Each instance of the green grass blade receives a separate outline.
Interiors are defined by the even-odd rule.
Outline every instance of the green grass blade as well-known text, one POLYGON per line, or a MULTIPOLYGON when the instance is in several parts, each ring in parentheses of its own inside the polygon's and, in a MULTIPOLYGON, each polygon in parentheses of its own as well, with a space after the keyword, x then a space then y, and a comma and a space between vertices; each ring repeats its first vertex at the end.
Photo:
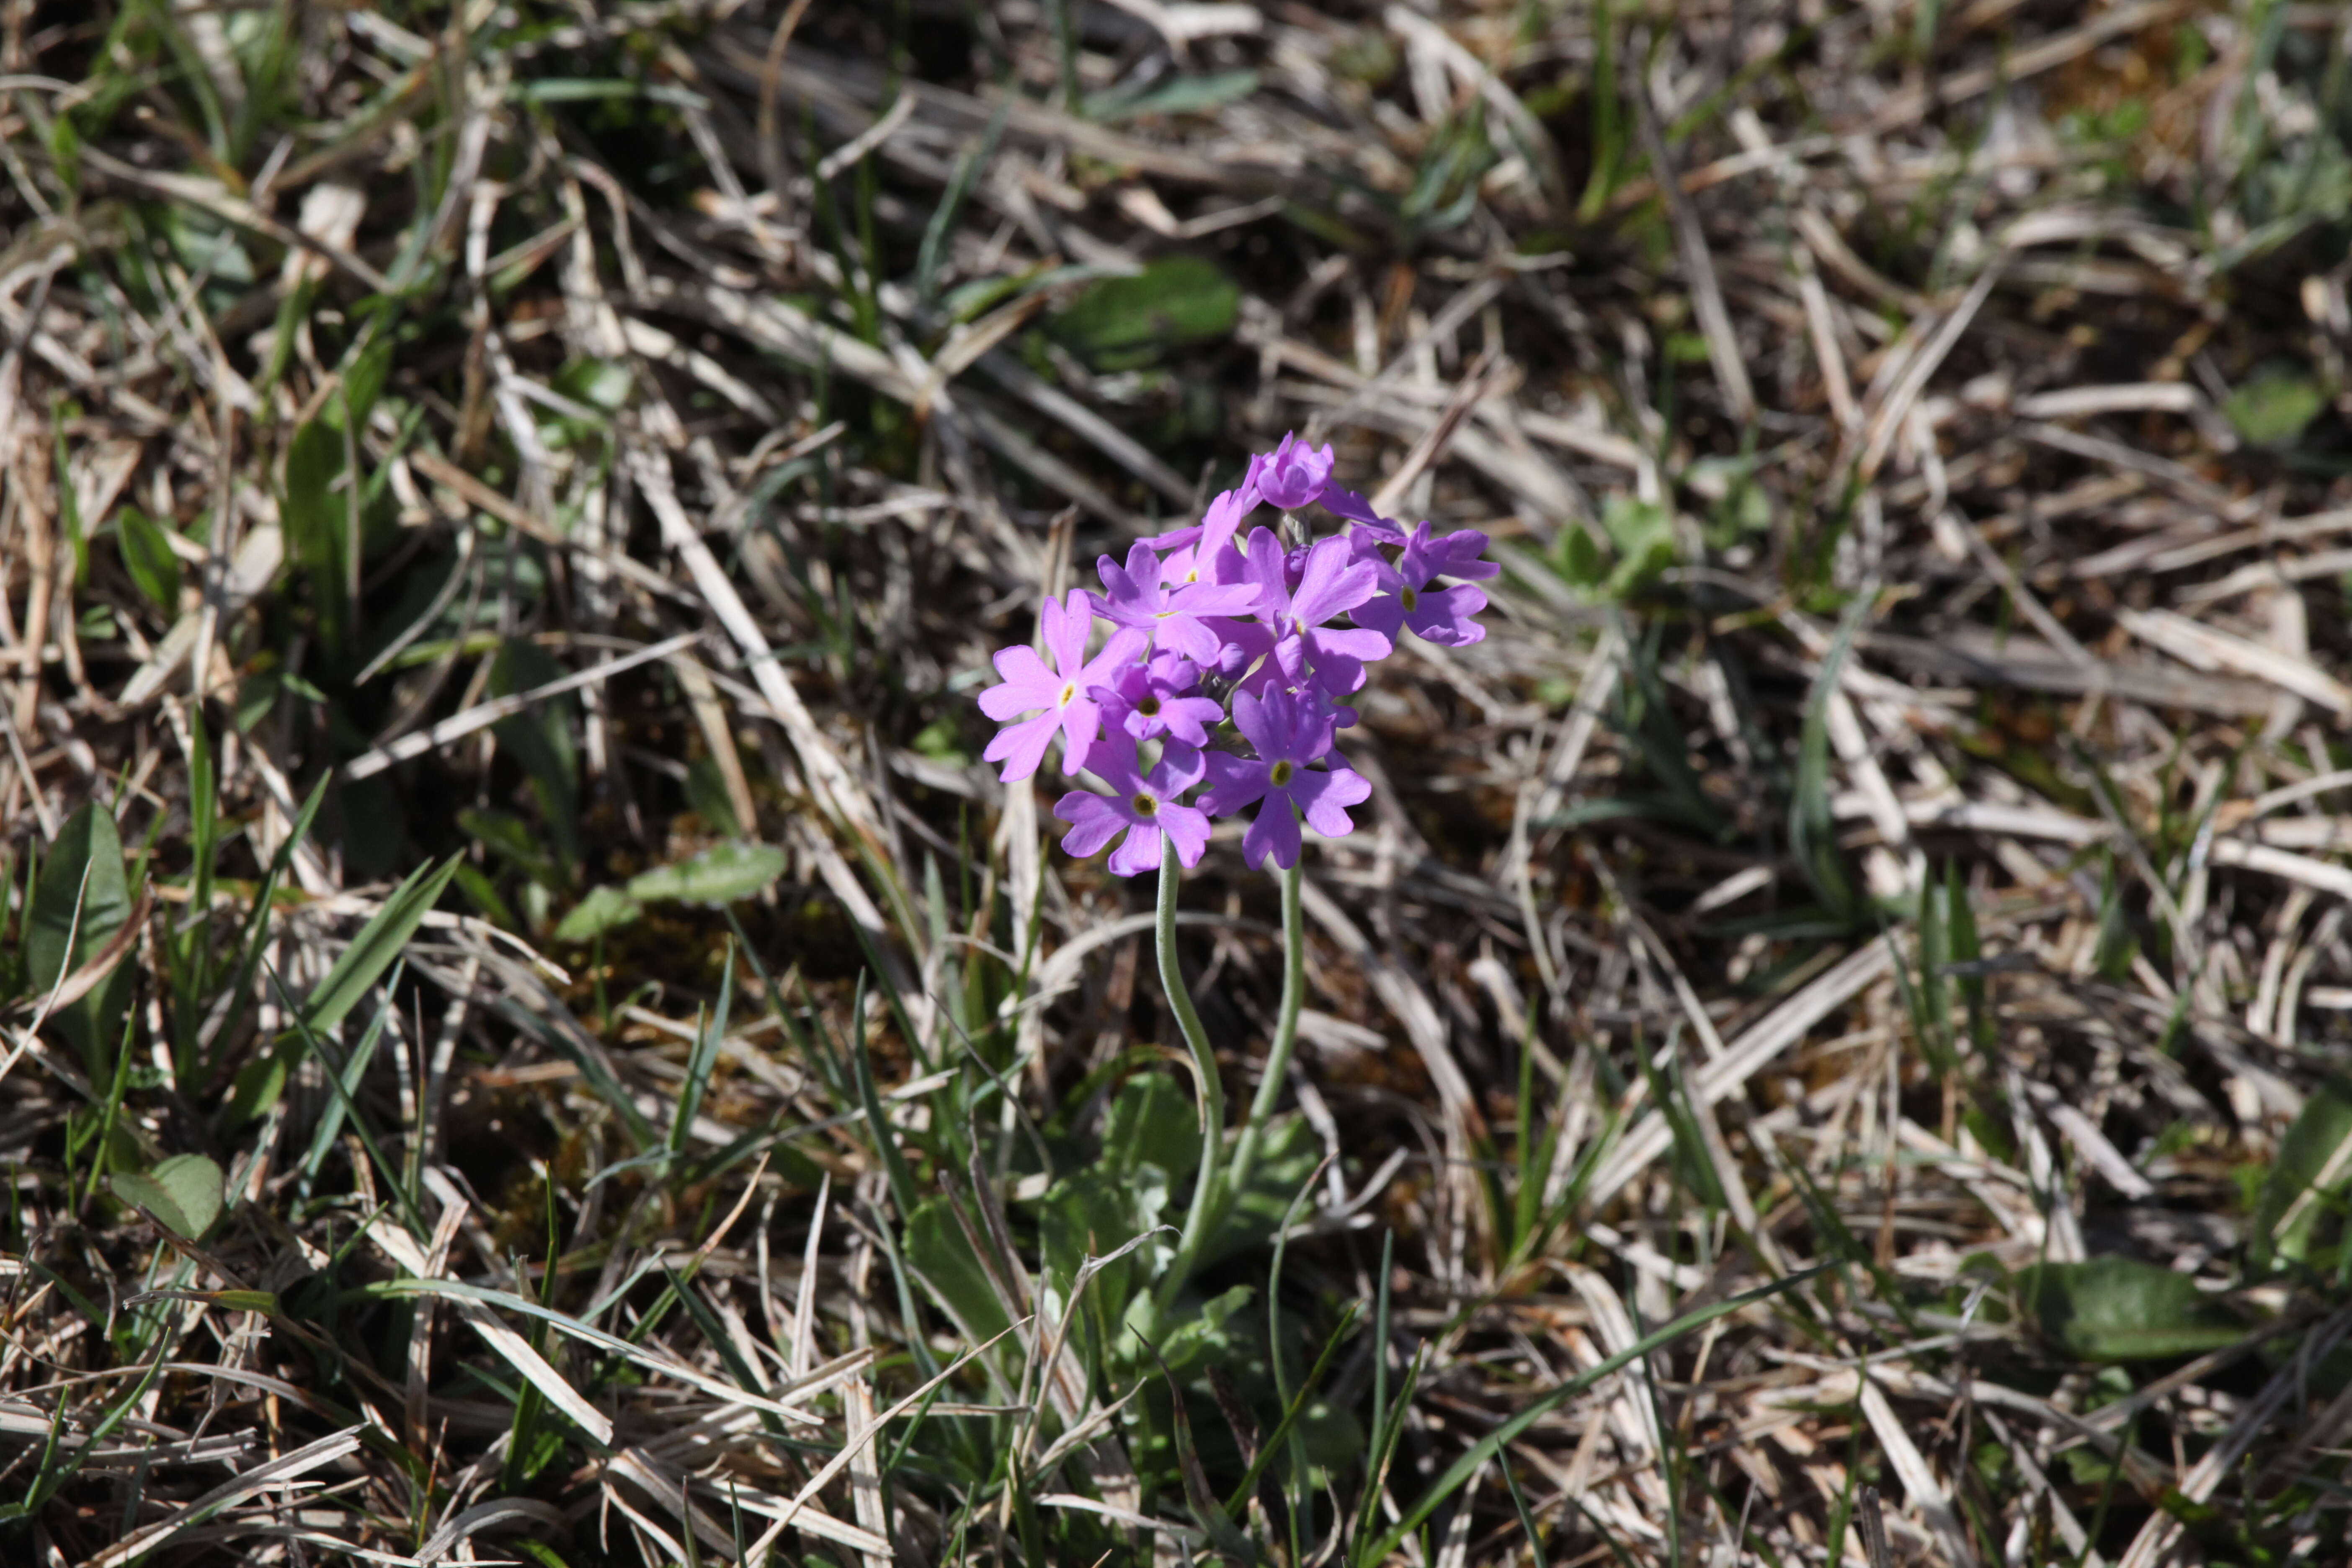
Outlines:
POLYGON ((1690 1312, 1547 1392, 1481 1438, 1439 1478, 1383 1536, 1356 1555, 1357 1563, 1366 1565, 1383 1562, 1451 1496, 1503 1447, 1555 1408, 1612 1373, 1717 1319, 1773 1298, 1822 1270, 1817 1268, 1783 1277, 1766 1285, 1690 1312))

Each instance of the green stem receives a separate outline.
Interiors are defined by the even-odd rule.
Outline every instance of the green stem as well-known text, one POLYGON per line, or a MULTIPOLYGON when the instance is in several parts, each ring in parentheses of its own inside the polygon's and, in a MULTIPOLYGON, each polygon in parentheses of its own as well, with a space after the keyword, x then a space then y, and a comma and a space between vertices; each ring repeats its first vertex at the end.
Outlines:
POLYGON ((1295 865, 1281 873, 1281 898, 1284 952, 1284 978, 1276 1024, 1261 1081, 1237 1141, 1226 1180, 1227 1189, 1237 1192, 1244 1185, 1253 1168, 1264 1128, 1279 1096, 1295 1047, 1305 986, 1305 951, 1301 901, 1302 865, 1295 865))
POLYGON ((1224 1095, 1216 1060, 1182 976, 1175 941, 1181 868, 1173 837, 1163 834, 1163 857, 1157 905, 1156 948, 1162 989, 1194 1058, 1200 1079, 1201 1109, 1204 1123, 1202 1156, 1192 1202, 1171 1268, 1161 1282, 1159 1298, 1164 1308, 1184 1282, 1222 1207, 1218 1164, 1223 1135, 1224 1095))

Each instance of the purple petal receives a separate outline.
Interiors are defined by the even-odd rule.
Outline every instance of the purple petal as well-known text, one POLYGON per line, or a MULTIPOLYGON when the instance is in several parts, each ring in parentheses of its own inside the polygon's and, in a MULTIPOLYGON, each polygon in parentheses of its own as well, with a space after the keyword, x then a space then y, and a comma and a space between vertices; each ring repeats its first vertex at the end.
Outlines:
POLYGON ((1279 792, 1270 793, 1244 836, 1243 851, 1244 864, 1260 868, 1270 855, 1276 866, 1286 870, 1297 864, 1301 851, 1301 839, 1297 820, 1287 797, 1279 792))
POLYGON ((1433 644, 1449 647, 1465 647, 1484 639, 1487 630, 1472 618, 1488 603, 1483 591, 1465 583, 1439 590, 1424 590, 1419 595, 1416 608, 1404 616, 1405 624, 1418 635, 1433 644))
POLYGON ((1063 711, 1061 728, 1064 738, 1063 773, 1073 776, 1087 765, 1089 753, 1094 745, 1100 722, 1100 711, 1097 704, 1089 697, 1080 696, 1073 700, 1063 711))
POLYGON ((1500 574, 1500 563, 1481 558, 1489 542, 1487 534, 1475 530, 1463 530, 1441 536, 1431 542, 1426 552, 1434 574, 1472 580, 1485 580, 1500 574))
POLYGON ((1194 616, 1179 615, 1167 617, 1157 622, 1157 635, 1160 645, 1199 663, 1211 664, 1216 662, 1221 646, 1220 639, 1202 620, 1194 616))
POLYGON ((1156 598, 1160 587, 1160 559, 1149 544, 1139 541, 1131 546, 1125 565, 1125 574, 1140 598, 1156 598))
POLYGON ((1216 700, 1206 698, 1178 698, 1162 702, 1161 717, 1170 734, 1194 747, 1203 747, 1208 743, 1207 728, 1223 718, 1223 708, 1216 700))
POLYGON ((1341 657, 1373 663, 1393 653, 1392 640, 1378 631, 1367 628, 1341 628, 1321 627, 1306 634, 1311 653, 1318 664, 1327 658, 1341 657))
POLYGON ((1209 818, 1200 810, 1188 806, 1171 805, 1162 807, 1159 817, 1160 828, 1176 846, 1180 864, 1188 868, 1197 865, 1204 851, 1211 834, 1209 818))
POLYGON ((1088 791, 1074 791, 1065 795, 1053 809, 1055 816, 1073 825, 1062 840, 1063 850, 1079 859, 1093 856, 1129 824, 1109 801, 1088 791))
POLYGON ((1041 609, 1042 639, 1053 657, 1055 667, 1066 675, 1076 675, 1084 662, 1084 652, 1091 625, 1091 613, 1075 593, 1068 606, 1048 596, 1041 609))
POLYGON ((1179 795, 1200 782, 1205 771, 1204 754, 1198 749, 1172 742, 1163 746, 1160 758, 1150 775, 1150 787, 1164 800, 1179 795))
POLYGON ((1265 795, 1270 771, 1268 763, 1220 752, 1206 753, 1205 762, 1210 788, 1198 799, 1199 809, 1218 816, 1234 815, 1265 795))
POLYGON ((1393 521, 1378 514, 1363 494, 1335 485, 1328 485, 1319 499, 1320 506, 1333 514, 1363 526, 1382 538, 1381 542, 1402 544, 1405 537, 1393 521))
POLYGON ((984 761, 1003 761, 1007 764, 1000 774, 1000 782, 1010 783, 1027 778, 1035 772, 1054 734, 1060 729, 1061 718, 1059 712, 1048 711, 1000 731, 983 752, 984 761))
POLYGON ((1157 551, 1172 551, 1196 543, 1202 535, 1202 524, 1195 523, 1143 539, 1142 542, 1157 551))
POLYGON ((1353 608, 1350 615, 1359 626, 1371 629, 1393 640, 1405 617, 1402 596, 1405 584, 1394 569, 1382 563, 1375 569, 1380 581, 1378 593, 1353 608))
POLYGON ((1161 860, 1161 834, 1158 826, 1139 822, 1129 829, 1121 845, 1113 851, 1107 863, 1108 869, 1116 875, 1130 877, 1159 869, 1161 860))
POLYGON ((1336 538, 1320 541, 1308 551, 1298 589, 1291 600, 1290 617, 1307 626, 1318 626, 1367 600, 1378 590, 1379 574, 1370 563, 1351 561, 1352 550, 1345 540, 1336 538))
POLYGON ((1353 824, 1345 808, 1361 803, 1370 797, 1372 786, 1361 775, 1343 766, 1334 766, 1329 772, 1306 771, 1295 776, 1290 788, 1290 798, 1297 803, 1315 832, 1328 838, 1341 837, 1352 831, 1353 824))

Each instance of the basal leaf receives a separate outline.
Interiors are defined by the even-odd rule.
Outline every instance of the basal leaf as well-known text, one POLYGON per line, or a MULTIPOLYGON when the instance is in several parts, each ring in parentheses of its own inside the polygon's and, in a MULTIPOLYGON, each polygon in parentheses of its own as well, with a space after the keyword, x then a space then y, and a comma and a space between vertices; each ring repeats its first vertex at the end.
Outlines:
POLYGON ((760 843, 729 842, 716 845, 686 860, 642 873, 626 884, 628 896, 645 902, 668 900, 719 906, 755 896, 781 875, 788 863, 782 849, 760 843))
POLYGON ((124 505, 117 513, 117 544, 126 570, 140 593, 161 610, 171 611, 177 607, 182 574, 181 563, 172 550, 163 527, 137 506, 124 505))
POLYGON ((621 889, 607 885, 593 889, 559 922, 554 934, 561 942, 584 943, 598 936, 635 922, 643 915, 643 904, 621 889))
POLYGON ((2021 1310, 2035 1319, 2044 1337, 2063 1352, 2088 1361, 2116 1362, 2192 1355, 2236 1342, 2247 1331, 2247 1324, 2227 1303, 2200 1289, 2190 1277, 2158 1265, 2109 1255, 2077 1263, 2039 1263, 2018 1272, 2014 1285, 2021 1310))
MULTIPOLYGON (((58 982, 99 955, 130 919, 132 904, 119 834, 111 815, 94 805, 84 805, 65 825, 43 862, 34 894, 25 951, 30 994, 37 999, 53 990, 58 982)), ((73 1003, 58 1009, 49 1022, 77 1047, 96 1083, 110 1079, 112 1055, 133 977, 131 967, 119 964, 102 984, 73 1003)))
POLYGON ((2283 1140, 2263 1185, 2249 1234, 2251 1265, 2260 1272, 2281 1261, 2300 1261, 2308 1258, 2321 1222, 2330 1215, 2332 1205, 2319 1199, 2327 1192, 2340 1192, 2352 1178, 2352 1078, 2335 1073, 2323 1080, 2283 1140), (2324 1190, 2297 1208, 2297 1200, 2315 1185, 2324 1190))
POLYGON ((169 1229, 191 1240, 199 1240, 218 1216, 223 1206, 225 1179, 219 1165, 203 1154, 189 1153, 167 1157, 146 1173, 118 1173, 110 1179, 115 1195, 149 1212, 169 1229))

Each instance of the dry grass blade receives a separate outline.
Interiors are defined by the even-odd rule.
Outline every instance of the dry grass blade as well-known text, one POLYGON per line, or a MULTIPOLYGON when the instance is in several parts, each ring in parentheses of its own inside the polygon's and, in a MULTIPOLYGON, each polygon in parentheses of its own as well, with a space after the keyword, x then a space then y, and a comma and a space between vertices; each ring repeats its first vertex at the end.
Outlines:
MULTIPOLYGON (((104 1568, 540 1561, 640 1568, 829 1553, 850 1563, 1612 1564, 2352 1560, 2340 1286, 2352 1257, 2351 276, 2344 8, 2244 0, 1969 5, 1045 4, 233 6, 0 6, 0 1563, 104 1568), (1060 760, 1007 782, 980 696, 1103 557, 1185 525, 1289 433, 1332 450, 1335 482, 1433 535, 1356 551, 1378 585, 1335 629, 1401 616, 1332 745, 1368 792, 1341 837, 1307 836, 1295 902, 1224 820, 1176 885, 1163 984, 1154 887, 1066 851, 1060 760), (1486 535, 1487 578, 1422 572, 1459 530, 1486 535)), ((1298 552, 1341 526, 1312 503, 1262 521, 1298 552)), ((1200 678, 1213 702, 1273 677, 1246 660, 1200 678)))

